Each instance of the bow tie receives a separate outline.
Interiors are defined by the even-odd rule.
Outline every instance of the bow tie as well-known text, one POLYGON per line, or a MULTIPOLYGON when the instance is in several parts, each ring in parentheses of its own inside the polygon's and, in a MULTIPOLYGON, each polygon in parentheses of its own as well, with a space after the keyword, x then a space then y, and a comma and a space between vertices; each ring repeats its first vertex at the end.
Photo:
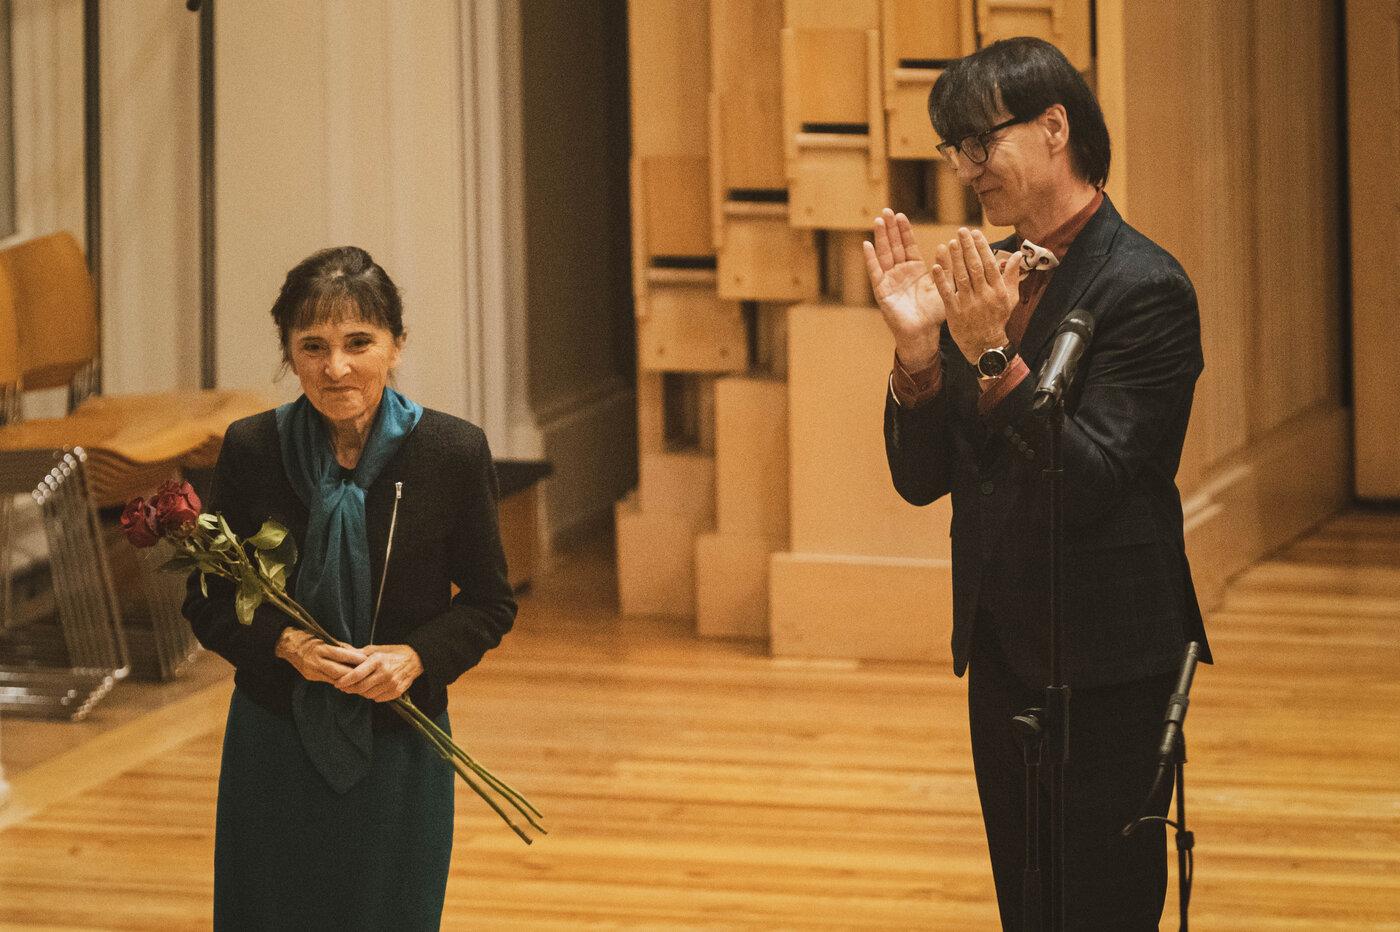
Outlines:
POLYGON ((1059 261, 1051 251, 1043 247, 1036 245, 1028 240, 1023 240, 1019 251, 1023 268, 1028 271, 1049 270, 1058 266, 1059 261))

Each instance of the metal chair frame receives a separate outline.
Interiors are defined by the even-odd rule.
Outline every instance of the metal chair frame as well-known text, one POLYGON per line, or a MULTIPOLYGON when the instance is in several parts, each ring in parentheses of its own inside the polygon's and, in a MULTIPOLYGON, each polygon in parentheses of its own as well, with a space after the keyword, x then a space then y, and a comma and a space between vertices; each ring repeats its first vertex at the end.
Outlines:
MULTIPOLYGON (((59 622, 68 655, 68 666, 0 666, 0 710, 29 712, 80 721, 131 669, 119 604, 108 566, 100 523, 87 489, 84 471, 85 453, 80 447, 69 451, 17 451, 0 454, 0 493, 8 503, 15 494, 28 490, 42 514, 49 551, 59 622), (36 485, 31 480, 36 474, 43 476, 36 485)), ((4 527, 3 547, 8 561, 10 527, 4 527)))

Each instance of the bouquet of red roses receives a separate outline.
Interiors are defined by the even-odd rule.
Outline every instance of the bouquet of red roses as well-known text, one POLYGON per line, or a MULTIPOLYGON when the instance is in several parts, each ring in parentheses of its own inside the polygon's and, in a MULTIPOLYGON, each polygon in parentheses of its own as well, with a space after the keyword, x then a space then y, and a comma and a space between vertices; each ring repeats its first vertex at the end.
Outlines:
MULTIPOLYGON (((169 482, 161 485, 149 500, 137 497, 128 503, 121 518, 121 529, 132 544, 143 549, 167 540, 176 552, 160 569, 182 573, 199 570, 201 588, 207 596, 207 577, 212 574, 232 581, 236 585, 235 608, 240 623, 251 624, 256 607, 267 601, 288 615, 300 628, 336 646, 347 646, 328 633, 286 592, 287 570, 297 559, 296 544, 285 527, 267 520, 256 534, 240 541, 220 513, 203 513, 200 500, 188 482, 169 482)), ((468 786, 489 805, 524 842, 533 841, 507 814, 498 799, 514 808, 538 833, 548 834, 535 820, 543 816, 522 796, 477 763, 404 694, 390 703, 394 710, 428 740, 439 755, 449 761, 468 786)))

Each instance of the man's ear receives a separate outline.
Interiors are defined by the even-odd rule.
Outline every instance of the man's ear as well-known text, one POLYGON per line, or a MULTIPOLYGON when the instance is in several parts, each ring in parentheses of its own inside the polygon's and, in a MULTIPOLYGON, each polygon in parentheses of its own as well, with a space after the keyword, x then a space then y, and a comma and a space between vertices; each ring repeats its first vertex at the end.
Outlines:
POLYGON ((1038 119, 1038 123, 1046 134, 1046 140, 1051 152, 1056 152, 1068 146, 1070 135, 1070 127, 1067 112, 1062 104, 1056 103, 1047 108, 1038 119))

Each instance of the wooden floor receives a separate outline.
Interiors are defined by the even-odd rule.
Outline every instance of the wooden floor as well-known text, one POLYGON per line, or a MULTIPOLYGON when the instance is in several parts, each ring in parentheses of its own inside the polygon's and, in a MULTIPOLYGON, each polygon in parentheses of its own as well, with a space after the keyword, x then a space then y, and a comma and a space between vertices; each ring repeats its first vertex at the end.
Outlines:
MULTIPOLYGON (((453 690, 452 711, 458 740, 544 810, 552 835, 527 848, 473 797, 459 789, 455 848, 444 930, 706 929, 747 930, 989 930, 997 927, 967 746, 963 684, 944 666, 778 662, 745 643, 696 641, 679 623, 617 618, 609 555, 600 547, 571 557, 536 584, 507 643, 453 690)), ((1208 623, 1219 663, 1197 673, 1188 720, 1187 803, 1198 849, 1191 929, 1221 932, 1400 930, 1400 516, 1353 514, 1338 519, 1238 580, 1208 623)), ((145 698, 123 721, 121 704, 100 707, 78 741, 66 725, 35 725, 6 718, 0 744, 15 797, 0 813, 0 932, 207 929, 215 785, 228 680, 213 666, 213 686, 175 688, 173 701, 145 698)), ((1162 929, 1177 929, 1174 883, 1162 929)))

